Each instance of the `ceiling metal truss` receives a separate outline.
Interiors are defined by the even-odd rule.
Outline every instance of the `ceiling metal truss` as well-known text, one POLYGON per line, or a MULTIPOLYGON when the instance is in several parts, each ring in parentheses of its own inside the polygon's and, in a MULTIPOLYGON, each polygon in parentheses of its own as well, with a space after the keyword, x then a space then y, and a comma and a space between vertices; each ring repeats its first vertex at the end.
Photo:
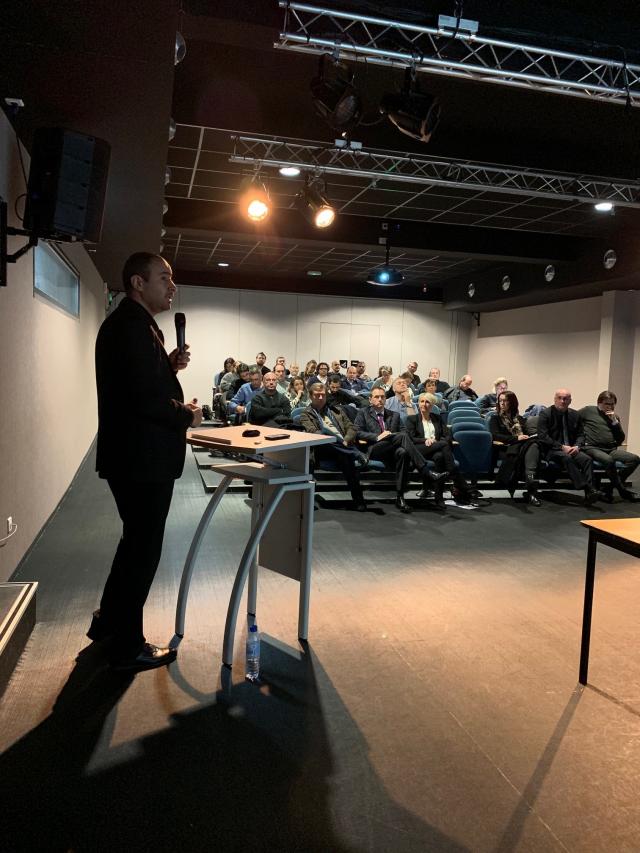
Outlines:
POLYGON ((640 208, 640 182, 567 173, 547 173, 534 170, 394 152, 365 150, 348 146, 322 146, 274 138, 232 135, 234 151, 229 162, 251 165, 255 168, 277 168, 294 165, 312 174, 350 175, 377 181, 386 181, 488 191, 515 195, 590 203, 608 201, 617 206, 640 208))
POLYGON ((452 31, 330 9, 304 3, 279 0, 279 6, 285 9, 284 27, 274 47, 314 54, 330 52, 356 60, 360 57, 376 64, 406 67, 411 64, 419 71, 482 81, 617 103, 640 107, 640 66, 621 60, 590 56, 478 36, 462 31, 452 31))

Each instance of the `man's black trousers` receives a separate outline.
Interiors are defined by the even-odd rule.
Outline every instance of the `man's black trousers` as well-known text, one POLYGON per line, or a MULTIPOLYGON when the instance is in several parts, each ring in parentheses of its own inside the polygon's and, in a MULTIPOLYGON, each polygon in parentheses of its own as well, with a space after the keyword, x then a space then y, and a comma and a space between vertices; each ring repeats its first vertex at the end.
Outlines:
POLYGON ((145 641, 143 630, 143 609, 160 560, 166 519, 169 511, 174 485, 174 480, 157 483, 137 483, 129 481, 108 479, 108 484, 113 494, 123 526, 122 534, 103 593, 100 605, 100 620, 114 635, 112 654, 114 658, 134 657, 140 652, 145 641))

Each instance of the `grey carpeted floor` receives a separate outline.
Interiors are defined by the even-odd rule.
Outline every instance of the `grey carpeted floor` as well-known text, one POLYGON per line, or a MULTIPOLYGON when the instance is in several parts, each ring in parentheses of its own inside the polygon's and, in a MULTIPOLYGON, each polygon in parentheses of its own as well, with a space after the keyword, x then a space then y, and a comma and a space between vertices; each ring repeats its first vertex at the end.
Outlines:
MULTIPOLYGON (((601 548, 597 571, 589 688, 576 689, 586 541, 579 519, 637 515, 637 507, 625 502, 585 509, 569 493, 559 493, 537 510, 503 497, 478 510, 449 509, 444 517, 423 508, 406 517, 397 512, 388 493, 366 515, 346 511, 343 495, 326 495, 316 515, 309 645, 297 643, 297 584, 268 572, 260 579, 258 620, 263 634, 263 684, 259 687, 243 682, 241 629, 233 674, 220 669, 222 632, 231 583, 249 527, 249 509, 242 494, 227 495, 207 538, 191 589, 185 636, 175 665, 131 678, 116 677, 84 636, 119 536, 116 514, 106 485, 95 477, 91 457, 15 579, 39 580, 37 626, 0 706, 0 851, 334 851, 638 851, 640 847, 640 665, 636 653, 639 637, 640 563, 616 552, 601 548)), ((147 608, 147 636, 155 642, 171 638, 178 583, 189 540, 207 500, 190 451, 185 474, 177 486, 161 565, 147 608)))

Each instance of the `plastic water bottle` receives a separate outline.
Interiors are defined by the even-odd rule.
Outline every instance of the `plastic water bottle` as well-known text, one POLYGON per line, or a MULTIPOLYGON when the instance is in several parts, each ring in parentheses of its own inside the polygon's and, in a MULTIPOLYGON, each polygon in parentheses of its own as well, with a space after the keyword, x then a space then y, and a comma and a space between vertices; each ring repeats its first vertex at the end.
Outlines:
POLYGON ((246 679, 250 681, 254 682, 259 680, 260 654, 260 636, 257 624, 253 623, 249 628, 246 643, 246 679))

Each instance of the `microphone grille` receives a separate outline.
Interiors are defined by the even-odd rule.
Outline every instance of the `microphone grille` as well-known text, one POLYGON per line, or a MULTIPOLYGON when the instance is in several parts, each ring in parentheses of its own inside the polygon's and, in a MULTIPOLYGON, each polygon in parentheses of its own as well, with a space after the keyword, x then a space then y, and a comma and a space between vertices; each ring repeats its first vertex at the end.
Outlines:
POLYGON ((185 314, 181 312, 177 312, 174 317, 175 327, 178 328, 186 326, 186 319, 185 314))

